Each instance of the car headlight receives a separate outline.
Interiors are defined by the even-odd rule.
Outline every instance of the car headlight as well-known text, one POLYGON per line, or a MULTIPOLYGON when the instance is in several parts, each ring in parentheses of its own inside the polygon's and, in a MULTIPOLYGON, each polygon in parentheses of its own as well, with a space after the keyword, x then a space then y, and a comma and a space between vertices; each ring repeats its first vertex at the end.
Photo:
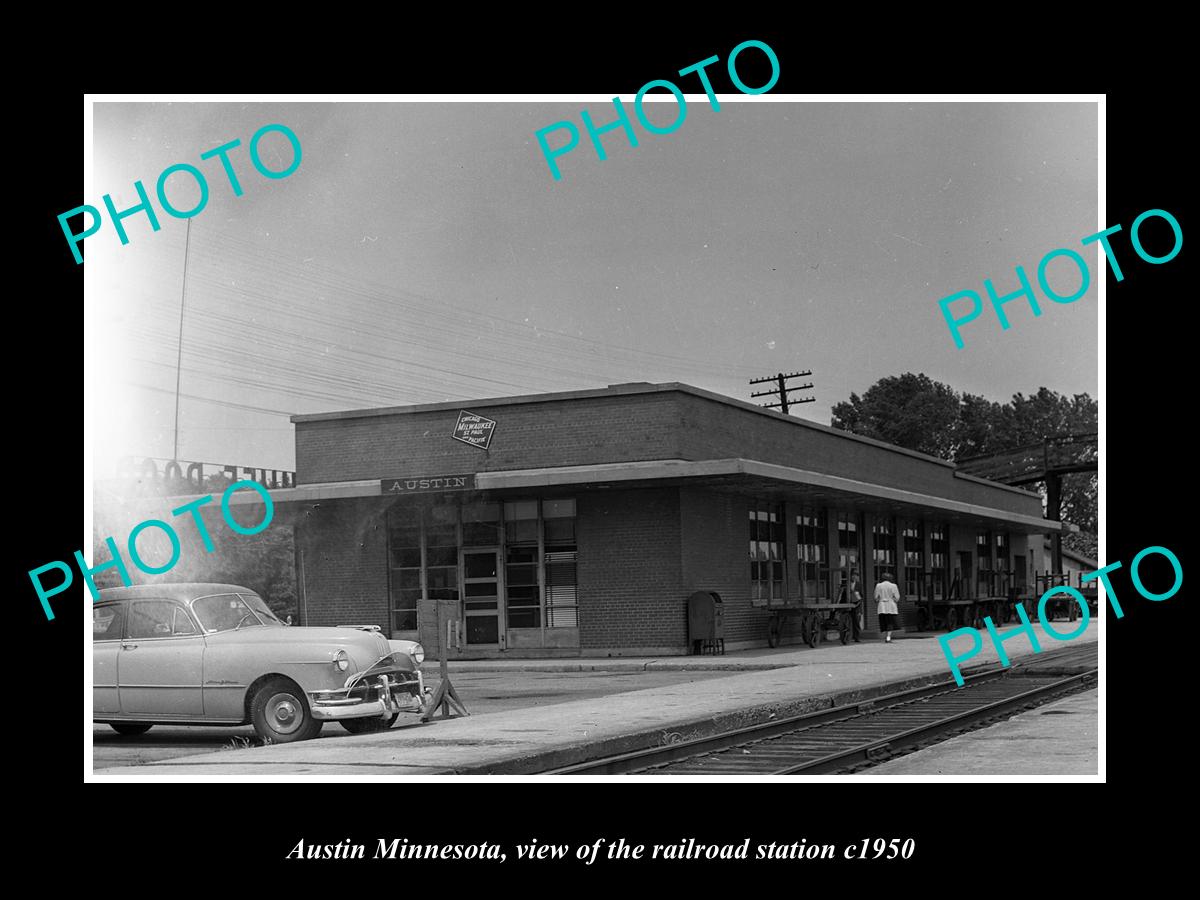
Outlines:
POLYGON ((410 652, 416 664, 420 665, 425 660, 425 652, 422 646, 418 643, 416 643, 410 652))
POLYGON ((339 649, 335 654, 333 660, 333 664, 336 669, 341 672, 347 671, 350 665, 349 657, 344 649, 339 649))

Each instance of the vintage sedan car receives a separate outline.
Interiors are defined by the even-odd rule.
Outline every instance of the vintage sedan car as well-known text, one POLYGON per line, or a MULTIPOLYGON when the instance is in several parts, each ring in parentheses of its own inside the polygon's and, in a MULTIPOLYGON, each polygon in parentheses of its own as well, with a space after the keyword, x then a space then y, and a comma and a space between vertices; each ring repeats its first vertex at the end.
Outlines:
POLYGON ((108 724, 121 735, 143 734, 155 724, 252 725, 264 742, 281 743, 314 738, 326 721, 335 720, 353 734, 384 730, 404 711, 421 712, 425 691, 420 666, 425 654, 418 642, 387 640, 374 626, 292 627, 280 621, 254 591, 235 585, 191 583, 135 586, 101 590, 93 609, 93 721, 108 724))

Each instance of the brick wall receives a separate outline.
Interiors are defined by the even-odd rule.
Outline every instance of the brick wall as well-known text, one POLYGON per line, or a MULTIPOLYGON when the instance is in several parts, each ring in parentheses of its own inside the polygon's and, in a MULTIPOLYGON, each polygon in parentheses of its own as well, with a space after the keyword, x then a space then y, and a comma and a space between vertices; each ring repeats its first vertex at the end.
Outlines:
POLYGON ((686 647, 686 593, 680 590, 680 503, 678 490, 663 488, 628 491, 587 492, 577 495, 578 581, 579 620, 582 653, 586 656, 589 648, 686 647))
POLYGON ((485 452, 450 438, 459 412, 457 408, 296 422, 297 476, 300 484, 395 477, 407 475, 494 471, 678 458, 693 460, 741 457, 885 484, 932 495, 1041 517, 1041 499, 956 476, 952 467, 848 437, 843 433, 785 418, 778 418, 681 390, 645 391, 493 405, 482 403, 474 410, 497 421, 490 448, 485 452))
POLYGON ((373 624, 389 631, 388 582, 384 506, 378 501, 343 501, 323 503, 319 508, 306 507, 297 517, 296 532, 297 546, 303 549, 303 588, 301 610, 308 609, 304 625, 373 624))
POLYGON ((451 438, 459 409, 304 422, 296 424, 297 478, 301 484, 396 477, 411 474, 445 474, 678 458, 678 430, 669 426, 676 421, 676 393, 659 393, 519 404, 492 408, 480 406, 479 413, 497 421, 487 452, 451 438))
MULTIPOLYGON (((722 598, 725 640, 727 645, 737 642, 754 641, 765 645, 769 615, 763 609, 752 606, 750 599, 750 575, 748 513, 749 499, 740 495, 689 488, 680 490, 680 516, 682 535, 682 578, 685 597, 698 590, 716 591, 722 598)), ((790 631, 785 633, 785 641, 791 638, 790 631)))

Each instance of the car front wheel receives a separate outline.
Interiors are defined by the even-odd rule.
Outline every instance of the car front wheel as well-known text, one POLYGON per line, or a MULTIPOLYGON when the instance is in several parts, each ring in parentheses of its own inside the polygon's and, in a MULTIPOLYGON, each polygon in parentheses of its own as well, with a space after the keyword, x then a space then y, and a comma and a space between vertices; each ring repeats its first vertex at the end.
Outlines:
POLYGON ((153 727, 152 723, 132 722, 127 722, 123 723, 110 723, 110 727, 121 736, 134 736, 143 734, 147 732, 153 727))
POLYGON ((316 736, 321 730, 323 723, 313 718, 305 694, 291 681, 279 678, 268 681, 258 691, 251 702, 251 721, 258 736, 266 743, 285 743, 310 739, 316 736))
POLYGON ((362 734, 380 732, 389 729, 399 716, 398 712, 387 719, 375 716, 340 720, 340 724, 351 734, 362 734))

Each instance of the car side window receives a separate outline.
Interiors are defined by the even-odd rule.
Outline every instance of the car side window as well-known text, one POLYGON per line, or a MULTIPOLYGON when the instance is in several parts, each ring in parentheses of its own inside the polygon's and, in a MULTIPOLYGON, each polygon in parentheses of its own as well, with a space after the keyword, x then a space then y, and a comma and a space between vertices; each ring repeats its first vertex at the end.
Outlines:
POLYGON ((192 609, 204 630, 208 633, 236 630, 240 628, 259 626, 262 624, 252 610, 242 598, 235 594, 223 594, 199 598, 193 602, 192 609))
POLYGON ((121 603, 98 606, 93 606, 93 641, 104 641, 121 640, 124 622, 124 609, 121 603))
POLYGON ((194 625, 183 608, 176 606, 174 613, 174 617, 172 627, 172 633, 177 636, 182 635, 193 635, 197 633, 194 625))
MULTIPOLYGON (((169 637, 181 633, 174 630, 177 612, 181 613, 183 620, 187 622, 187 617, 175 602, 164 600, 140 600, 131 602, 128 635, 129 639, 142 639, 160 637, 169 637)), ((194 633, 190 630, 182 633, 194 633)))

